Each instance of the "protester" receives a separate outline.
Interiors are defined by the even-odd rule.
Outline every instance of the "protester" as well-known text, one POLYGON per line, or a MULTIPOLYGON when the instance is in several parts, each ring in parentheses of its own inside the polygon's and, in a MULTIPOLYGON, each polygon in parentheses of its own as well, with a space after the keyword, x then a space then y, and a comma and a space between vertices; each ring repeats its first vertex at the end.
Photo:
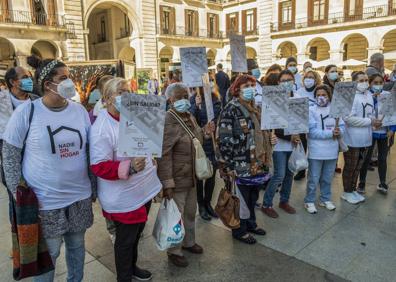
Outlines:
POLYGON ((236 177, 237 190, 241 205, 240 220, 240 228, 232 229, 232 236, 236 239, 248 244, 256 244, 256 239, 250 233, 258 235, 266 235, 265 231, 257 226, 256 220, 255 209, 256 202, 259 196, 259 191, 261 187, 265 182, 267 178, 267 172, 272 150, 270 138, 262 133, 260 125, 260 118, 259 113, 254 104, 254 99, 256 79, 248 75, 240 75, 232 85, 231 90, 233 98, 227 105, 220 115, 219 126, 219 149, 221 156, 220 165, 221 175, 229 181, 234 181, 233 177, 236 177))
MULTIPOLYGON (((389 127, 383 127, 373 130, 373 141, 372 145, 368 149, 367 155, 360 171, 359 182, 357 190, 360 193, 365 193, 365 187, 367 172, 372 156, 375 147, 377 146, 378 150, 378 172, 380 183, 377 187, 378 191, 384 194, 388 193, 388 185, 386 184, 387 166, 388 144, 389 138, 391 138, 396 130, 396 125, 389 127)), ((379 113, 379 108, 378 101, 379 97, 385 95, 389 95, 389 92, 383 91, 384 81, 382 75, 378 73, 373 75, 369 79, 370 88, 369 91, 373 98, 374 102, 374 111, 376 119, 380 118, 379 113)))
POLYGON ((392 82, 396 82, 396 64, 394 64, 393 67, 393 69, 390 75, 390 81, 392 82))
POLYGON ((309 61, 308 61, 304 63, 303 66, 303 73, 305 73, 309 71, 312 71, 313 69, 312 63, 309 61))
POLYGON ((219 89, 220 94, 223 108, 226 104, 227 96, 227 92, 230 86, 230 79, 228 75, 223 71, 223 66, 220 62, 218 65, 217 63, 217 72, 215 76, 216 83, 219 89))
MULTIPOLYGON (((280 216, 278 214, 273 208, 273 199, 277 190, 279 185, 283 185, 280 191, 280 199, 279 208, 290 214, 295 214, 296 210, 289 204, 289 199, 293 181, 293 173, 288 168, 288 162, 294 146, 297 146, 305 136, 301 135, 285 135, 283 129, 275 129, 275 134, 278 139, 278 141, 274 148, 273 157, 274 172, 266 190, 264 196, 262 209, 263 213, 272 218, 276 218, 280 216)), ((290 97, 294 97, 294 93, 293 91, 295 83, 293 73, 289 70, 283 70, 279 76, 279 84, 284 86, 287 90, 290 97)))
POLYGON ((96 90, 97 90, 100 98, 95 104, 94 108, 91 110, 89 112, 90 119, 92 124, 93 124, 99 114, 100 111, 104 108, 105 108, 105 105, 102 98, 102 94, 103 92, 104 86, 106 83, 107 82, 113 78, 113 76, 109 75, 104 75, 98 79, 96 90))
POLYGON ((383 54, 381 53, 373 53, 375 54, 371 55, 369 62, 369 66, 367 67, 365 71, 368 77, 370 77, 375 74, 380 74, 385 80, 385 73, 384 69, 385 59, 383 54))
POLYGON ((337 209, 331 199, 331 186, 336 166, 339 149, 339 144, 338 140, 342 135, 344 131, 344 123, 340 119, 337 127, 336 119, 329 117, 332 95, 330 87, 326 85, 321 85, 316 88, 314 92, 314 96, 316 100, 316 105, 310 108, 309 121, 308 150, 308 159, 309 163, 307 189, 305 200, 305 208, 309 213, 313 214, 317 212, 315 204, 316 200, 316 188, 320 185, 320 200, 319 205, 331 211, 337 209))
MULTIPOLYGON (((16 109, 8 124, 4 137, 3 153, 6 184, 15 201, 15 193, 23 172, 23 176, 29 186, 36 195, 39 203, 40 224, 46 241, 49 253, 55 265, 60 252, 61 246, 64 240, 66 249, 67 281, 82 281, 84 271, 85 245, 84 240, 86 229, 93 225, 92 201, 95 197, 95 191, 88 174, 89 168, 87 161, 87 147, 90 124, 88 114, 83 106, 69 100, 75 93, 75 87, 73 82, 70 78, 68 69, 62 61, 50 60, 36 61, 38 83, 37 84, 43 97, 31 103, 25 103, 16 109), (31 124, 28 119, 32 113, 31 124), (24 155, 21 154, 24 146, 24 155)), ((54 281, 55 270, 39 276, 35 277, 34 281, 54 281)))
POLYGON ((256 89, 255 96, 255 104, 256 106, 261 108, 262 102, 262 86, 260 80, 261 76, 261 72, 259 67, 257 63, 254 59, 248 59, 247 62, 248 70, 248 74, 252 76, 256 79, 256 86, 255 91, 256 89))
POLYGON ((304 72, 303 77, 303 87, 300 88, 296 93, 296 97, 305 97, 309 98, 309 106, 311 107, 315 105, 316 105, 316 100, 314 96, 314 94, 315 88, 321 84, 321 80, 319 74, 316 72, 311 70, 309 71, 304 72))
POLYGON ((302 78, 300 74, 298 73, 297 62, 296 58, 292 57, 288 57, 286 61, 286 69, 290 71, 294 76, 294 89, 292 90, 296 91, 302 87, 302 78))
POLYGON ((101 76, 96 79, 95 88, 89 95, 88 100, 88 105, 92 107, 93 106, 101 99, 101 95, 99 87, 99 82, 101 78, 101 76))
POLYGON ((154 77, 153 78, 149 80, 147 86, 148 94, 153 95, 158 95, 159 93, 159 84, 158 80, 154 77))
POLYGON ((277 64, 274 64, 270 66, 270 67, 267 71, 265 76, 261 79, 261 83, 264 85, 277 85, 278 83, 278 77, 280 73, 282 70, 281 66, 277 64))
POLYGON ((6 82, 4 80, 0 80, 0 92, 2 92, 8 90, 8 88, 6 82))
POLYGON ((323 84, 328 85, 331 89, 333 93, 335 85, 335 84, 340 81, 336 65, 327 65, 325 68, 325 74, 323 78, 323 84))
POLYGON ((357 182, 360 170, 367 155, 368 147, 372 146, 372 127, 380 128, 382 122, 374 118, 374 102, 369 89, 368 76, 363 72, 360 71, 353 73, 352 77, 353 81, 357 83, 357 91, 354 100, 352 110, 350 115, 344 118, 346 130, 344 142, 348 145, 349 149, 347 152, 344 152, 344 167, 342 176, 343 180, 344 192, 341 198, 351 204, 357 204, 366 200, 365 198, 356 191, 357 182))
POLYGON ((91 169, 98 178, 98 196, 103 212, 103 216, 114 223, 116 234, 114 247, 117 281, 129 281, 133 278, 139 280, 149 280, 153 276, 150 272, 137 266, 139 240, 144 229, 147 219, 152 199, 160 192, 161 185, 156 172, 156 167, 151 157, 143 158, 129 158, 119 157, 117 153, 119 138, 119 125, 121 101, 121 94, 131 92, 127 80, 120 78, 114 78, 105 84, 103 98, 106 104, 106 110, 101 111, 90 133, 90 147, 91 169))
MULTIPOLYGON (((216 160, 214 144, 214 140, 212 138, 204 140, 203 147, 206 155, 212 163, 214 169, 213 176, 205 181, 197 180, 197 197, 200 217, 205 220, 210 220, 218 217, 211 204, 212 197, 215 186, 216 180, 217 161, 216 160)), ((206 106, 205 95, 201 92, 195 95, 190 98, 191 107, 190 111, 195 118, 198 124, 202 128, 208 124, 208 119, 206 106)), ((213 122, 216 123, 221 110, 221 99, 216 85, 213 85, 212 90, 212 101, 214 113, 214 118, 213 122)))
MULTIPOLYGON (((163 186, 163 196, 169 199, 173 199, 176 203, 181 213, 186 233, 182 245, 168 249, 168 259, 175 265, 179 267, 187 267, 188 263, 187 258, 183 255, 182 250, 183 249, 194 254, 203 254, 203 248, 196 243, 195 236, 195 221, 197 197, 194 162, 195 156, 195 152, 192 140, 186 131, 176 118, 168 111, 166 117, 165 122, 163 146, 162 158, 158 161, 158 174, 163 186)), ((214 130, 214 123, 210 123, 205 126, 203 130, 199 127, 195 119, 189 112, 191 105, 188 99, 188 87, 180 82, 169 86, 167 90, 171 105, 170 110, 180 117, 186 125, 202 143, 204 137, 209 139, 214 130)))

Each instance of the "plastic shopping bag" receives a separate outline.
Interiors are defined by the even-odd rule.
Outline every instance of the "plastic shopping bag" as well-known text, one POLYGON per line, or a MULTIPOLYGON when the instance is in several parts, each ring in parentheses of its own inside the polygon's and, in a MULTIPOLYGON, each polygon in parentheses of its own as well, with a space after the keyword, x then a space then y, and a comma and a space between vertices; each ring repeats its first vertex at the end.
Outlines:
POLYGON ((162 251, 176 246, 182 243, 185 235, 185 230, 180 211, 179 210, 174 200, 163 199, 158 212, 152 235, 154 236, 158 249, 162 251))
POLYGON ((293 151, 289 159, 288 166, 289 170, 294 173, 297 173, 308 168, 308 160, 303 147, 301 143, 299 143, 293 150, 293 151))

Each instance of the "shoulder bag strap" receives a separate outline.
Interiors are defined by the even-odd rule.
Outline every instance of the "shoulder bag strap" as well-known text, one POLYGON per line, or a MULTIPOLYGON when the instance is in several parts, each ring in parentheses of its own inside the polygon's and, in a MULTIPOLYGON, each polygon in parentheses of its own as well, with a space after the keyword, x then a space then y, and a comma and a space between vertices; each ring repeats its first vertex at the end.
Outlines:
POLYGON ((172 110, 169 110, 169 112, 179 123, 187 133, 190 137, 192 139, 196 138, 195 137, 194 133, 190 130, 183 120, 172 110))
POLYGON ((23 143, 22 151, 21 154, 22 158, 21 159, 21 163, 22 163, 24 155, 26 144, 26 143, 30 129, 34 113, 34 105, 32 101, 31 103, 31 107, 29 116, 28 127, 23 143))

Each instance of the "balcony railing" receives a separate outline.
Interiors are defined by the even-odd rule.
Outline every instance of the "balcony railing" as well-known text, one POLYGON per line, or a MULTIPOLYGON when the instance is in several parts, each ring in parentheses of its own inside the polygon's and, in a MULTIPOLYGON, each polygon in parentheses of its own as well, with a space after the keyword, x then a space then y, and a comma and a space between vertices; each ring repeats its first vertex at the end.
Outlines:
POLYGON ((329 14, 327 19, 321 19, 315 20, 311 18, 304 18, 296 19, 294 23, 293 22, 285 23, 279 23, 279 22, 271 24, 271 31, 275 32, 287 30, 298 29, 317 26, 321 26, 341 23, 380 18, 396 15, 396 9, 393 9, 387 5, 382 5, 380 6, 376 6, 364 8, 362 12, 357 14, 352 15, 348 15, 343 12, 329 14))
POLYGON ((122 38, 130 37, 131 35, 131 30, 128 28, 120 28, 120 38, 119 36, 120 40, 122 38))
POLYGON ((257 27, 256 29, 248 31, 238 32, 230 31, 226 32, 220 31, 219 32, 209 31, 207 29, 193 30, 189 30, 182 26, 179 26, 172 30, 160 27, 158 27, 159 34, 162 35, 166 36, 185 37, 200 38, 215 39, 224 39, 228 38, 228 35, 232 33, 240 35, 251 36, 257 36, 259 33, 259 28, 257 27))
POLYGON ((66 28, 65 19, 63 15, 53 14, 50 15, 45 13, 36 13, 28 11, 12 10, 0 10, 0 23, 15 24, 39 25, 45 26, 58 27, 66 28))

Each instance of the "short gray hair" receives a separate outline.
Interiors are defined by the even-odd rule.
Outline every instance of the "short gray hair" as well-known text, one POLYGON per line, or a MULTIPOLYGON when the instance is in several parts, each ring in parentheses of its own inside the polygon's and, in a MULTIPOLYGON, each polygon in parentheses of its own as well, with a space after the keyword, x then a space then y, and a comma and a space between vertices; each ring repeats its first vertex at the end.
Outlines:
POLYGON ((189 89, 187 85, 183 83, 173 83, 168 86, 165 92, 165 95, 166 99, 169 99, 174 96, 175 92, 177 92, 177 90, 184 90, 188 92, 186 93, 189 93, 189 89))
POLYGON ((384 55, 381 53, 374 53, 370 58, 370 64, 377 63, 384 60, 384 55))

